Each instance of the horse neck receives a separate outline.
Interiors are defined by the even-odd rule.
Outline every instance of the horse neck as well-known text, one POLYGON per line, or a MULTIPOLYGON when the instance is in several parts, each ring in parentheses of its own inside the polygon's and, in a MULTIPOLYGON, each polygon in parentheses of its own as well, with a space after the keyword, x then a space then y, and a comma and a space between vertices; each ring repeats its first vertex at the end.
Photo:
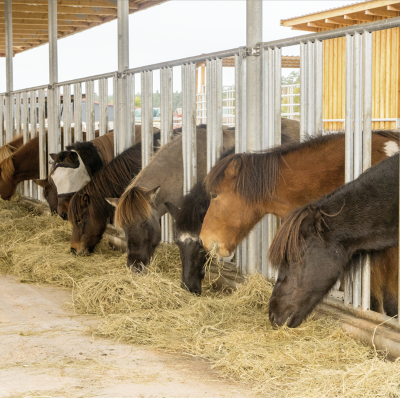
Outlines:
POLYGON ((114 156, 114 132, 110 132, 102 136, 98 137, 91 141, 90 141, 97 149, 101 154, 103 159, 104 165, 108 164, 113 160, 114 156))
POLYGON ((280 217, 285 217, 288 213, 297 208, 317 199, 323 195, 331 192, 340 186, 344 184, 344 137, 340 141, 334 139, 328 142, 324 146, 312 147, 308 147, 282 155, 281 163, 281 173, 277 187, 271 198, 264 203, 264 212, 274 214, 280 217))
POLYGON ((39 137, 35 137, 32 139, 13 154, 13 161, 15 170, 14 172, 13 181, 17 184, 22 181, 27 180, 40 178, 39 169, 39 137))

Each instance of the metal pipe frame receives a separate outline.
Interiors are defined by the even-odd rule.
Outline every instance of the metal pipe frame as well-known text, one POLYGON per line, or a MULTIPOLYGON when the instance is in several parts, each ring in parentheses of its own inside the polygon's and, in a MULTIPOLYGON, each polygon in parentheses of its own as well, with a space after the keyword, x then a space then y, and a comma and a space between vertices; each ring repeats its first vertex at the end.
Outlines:
POLYGON ((150 161, 153 153, 153 142, 152 138, 153 134, 153 71, 141 72, 141 119, 142 135, 141 139, 142 145, 142 168, 146 167, 150 161))
POLYGON ((130 101, 130 121, 129 119, 130 125, 130 141, 131 145, 135 145, 136 143, 135 119, 135 75, 131 75, 127 77, 129 79, 130 101))
POLYGON ((98 80, 99 88, 99 136, 103 136, 105 134, 109 132, 108 125, 108 78, 103 78, 98 80))
POLYGON ((71 86, 66 84, 63 88, 63 146, 65 151, 67 146, 72 144, 71 129, 71 86))
POLYGON ((13 97, 12 93, 13 87, 13 45, 12 22, 12 0, 5 0, 4 5, 5 31, 5 38, 6 60, 6 92, 5 103, 6 139, 6 143, 12 140, 13 136, 14 127, 13 112, 13 102, 12 104, 13 97))
POLYGON ((48 145, 49 153, 58 153, 61 149, 61 137, 58 120, 59 116, 58 109, 58 100, 59 102, 58 90, 55 85, 58 81, 58 62, 57 39, 57 2, 53 0, 48 0, 48 10, 49 54, 49 84, 47 92, 48 132, 48 145))
POLYGON ((74 140, 75 142, 79 141, 83 141, 82 126, 82 87, 80 82, 74 84, 74 102, 73 100, 74 108, 74 140))
MULTIPOLYGON (((28 97, 28 93, 26 90, 22 95, 23 106, 22 121, 22 126, 23 142, 24 144, 29 141, 30 132, 29 131, 29 116, 28 97)), ((29 187, 29 181, 24 181, 24 188, 23 193, 25 196, 29 196, 30 192, 29 187)))
POLYGON ((319 40, 314 41, 315 51, 315 135, 318 136, 322 135, 323 131, 323 41, 319 40))
POLYGON ((222 59, 219 58, 215 59, 207 60, 206 65, 207 80, 206 81, 206 96, 207 108, 206 112, 207 118, 207 171, 208 173, 222 154, 222 127, 223 123, 222 112, 222 59))
POLYGON ((196 64, 192 63, 189 63, 181 66, 182 84, 182 132, 183 176, 183 192, 185 196, 197 181, 197 152, 196 129, 196 64))
POLYGON ((85 111, 86 115, 86 140, 89 141, 93 140, 95 137, 95 118, 94 95, 94 81, 87 81, 85 84, 86 103, 86 107, 85 111))
MULTIPOLYGON (((47 178, 47 159, 46 140, 45 117, 45 96, 43 88, 42 90, 39 90, 39 94, 38 98, 39 102, 39 158, 39 171, 40 179, 44 179, 47 178)), ((44 199, 42 190, 39 190, 39 199, 42 200, 44 199)))
MULTIPOLYGON (((164 145, 171 141, 173 137, 173 69, 168 67, 160 70, 160 77, 161 113, 161 145, 164 145)), ((167 213, 161 219, 161 238, 162 242, 173 243, 173 221, 171 215, 167 213)))
POLYGON ((301 42, 300 45, 300 104, 301 102, 300 109, 300 139, 302 140, 306 138, 307 132, 307 123, 308 119, 307 114, 307 99, 308 93, 306 90, 308 78, 307 80, 307 73, 309 69, 308 66, 308 56, 307 45, 305 42, 301 42))
MULTIPOLYGON (((31 90, 30 93, 30 137, 31 139, 37 136, 37 129, 36 108, 36 90, 31 90)), ((38 197, 38 187, 32 180, 30 183, 30 196, 35 199, 39 198, 38 197)), ((27 137, 27 141, 24 141, 24 145, 29 139, 29 137, 27 137)))
POLYGON ((118 77, 116 73, 113 77, 113 115, 114 119, 113 123, 114 139, 114 156, 116 157, 119 153, 119 136, 116 132, 118 131, 119 118, 118 105, 119 96, 118 93, 118 77))

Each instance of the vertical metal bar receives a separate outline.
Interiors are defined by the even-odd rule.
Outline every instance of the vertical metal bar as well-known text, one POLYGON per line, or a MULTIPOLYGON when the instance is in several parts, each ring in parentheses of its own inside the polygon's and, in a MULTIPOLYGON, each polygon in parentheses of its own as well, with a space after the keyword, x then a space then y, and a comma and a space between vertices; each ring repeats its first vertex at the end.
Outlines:
MULTIPOLYGON (((188 116, 190 119, 190 144, 191 162, 191 166, 190 189, 196 184, 197 180, 197 150, 196 127, 196 63, 190 63, 189 65, 190 75, 188 93, 189 97, 188 102, 190 105, 188 116)), ((220 135, 222 130, 222 59, 221 61, 220 86, 220 104, 221 102, 220 109, 221 124, 220 135)), ((222 151, 222 135, 220 139, 221 143, 219 151, 222 151)), ((218 140, 217 143, 218 146, 218 140)))
POLYGON ((94 95, 94 81, 85 81, 86 93, 86 140, 89 141, 93 140, 95 137, 95 118, 94 95))
MULTIPOLYGON (((119 100, 118 89, 118 77, 116 73, 113 78, 113 117, 114 119, 113 123, 114 139, 114 155, 116 156, 120 153, 119 150, 119 133, 118 135, 119 127, 119 123, 118 125, 119 119, 118 104, 119 100)), ((142 109, 143 111, 143 107, 142 105, 142 109)))
POLYGON ((16 93, 15 98, 15 120, 16 126, 15 133, 16 135, 20 135, 21 133, 21 95, 20 93, 16 93))
POLYGON ((315 71, 314 43, 308 40, 307 45, 308 58, 307 61, 307 89, 308 93, 307 104, 307 135, 311 136, 315 136, 315 71))
MULTIPOLYGON (((37 136, 37 119, 36 114, 37 116, 36 99, 36 91, 34 90, 30 92, 30 139, 31 139, 37 136)), ((38 197, 38 186, 32 181, 30 181, 30 196, 35 199, 39 198, 38 197)))
MULTIPOLYGON (((354 63, 354 37, 348 34, 346 36, 346 83, 345 114, 345 183, 349 182, 353 180, 353 113, 353 108, 354 104, 353 97, 354 83, 353 79, 354 63)), ((349 274, 345 279, 344 302, 345 305, 353 303, 353 290, 351 274, 349 274)))
POLYGON ((99 120, 99 137, 107 133, 108 133, 108 78, 104 78, 99 80, 99 120))
POLYGON ((57 2, 52 0, 48 0, 48 21, 49 43, 49 85, 47 93, 47 109, 48 131, 48 145, 50 153, 61 151, 61 140, 57 123, 58 119, 57 98, 57 90, 54 84, 58 82, 58 62, 57 39, 57 2))
POLYGON ((131 145, 132 145, 136 144, 136 140, 135 119, 135 74, 129 76, 130 90, 130 141, 131 145))
POLYGON ((153 70, 147 72, 147 84, 146 84, 148 92, 146 99, 148 112, 147 115, 147 134, 148 152, 149 156, 148 161, 149 163, 153 155, 153 99, 153 70))
POLYGON ((206 60, 206 103, 207 111, 206 109, 207 125, 207 172, 209 172, 212 167, 213 163, 212 155, 212 151, 213 143, 212 145, 213 127, 212 123, 214 119, 213 114, 214 110, 213 103, 212 87, 213 65, 214 67, 212 60, 206 60))
MULTIPOLYGON (((364 46, 363 53, 363 63, 364 67, 363 80, 363 132, 362 155, 362 169, 364 173, 371 165, 371 157, 372 139, 371 135, 372 129, 372 50, 372 32, 363 31, 363 42, 364 46)), ((370 274, 371 276, 370 258, 368 254, 362 268, 362 310, 365 311, 370 308, 370 274)))
MULTIPOLYGON (((322 135, 323 131, 323 68, 323 41, 316 40, 314 44, 315 48, 315 135, 318 136, 322 135)), ((294 97, 291 97, 292 102, 294 97)), ((291 111, 293 113, 293 106, 291 111)))
POLYGON ((70 85, 64 85, 63 88, 63 143, 64 149, 65 151, 66 147, 72 144, 71 129, 71 94, 70 85))
POLYGON ((276 47, 274 49, 274 146, 278 146, 281 145, 281 84, 281 49, 276 47))
POLYGON ((83 141, 82 128, 82 88, 81 83, 77 83, 75 84, 74 85, 74 142, 83 141))
POLYGON ((307 127, 308 117, 307 113, 308 107, 307 108, 308 94, 307 88, 308 78, 308 70, 309 72, 308 63, 308 44, 301 42, 300 45, 300 139, 303 140, 307 135, 307 127))
POLYGON ((153 128, 153 107, 152 103, 153 87, 152 71, 145 71, 141 73, 141 100, 142 104, 141 113, 142 141, 142 169, 149 163, 153 152, 153 144, 152 140, 153 128))
MULTIPOLYGON (((47 178, 47 161, 46 140, 45 117, 45 96, 44 91, 42 88, 39 92, 39 171, 40 179, 44 179, 47 178)), ((39 200, 43 200, 43 190, 39 188, 39 200)))
MULTIPOLYGON (((28 95, 27 91, 24 91, 22 97, 23 104, 22 123, 23 143, 25 144, 29 139, 29 118, 28 95)), ((24 193, 25 197, 30 195, 29 188, 29 181, 24 181, 24 193)), ((2 108, 2 104, 1 102, 0 107, 1 108, 2 108)), ((0 96, 1 101, 2 100, 2 96, 0 96)), ((0 130, 0 137, 1 135, 1 128, 0 130)), ((1 117, 0 120, 1 122, 1 117)))
POLYGON ((13 117, 13 107, 12 103, 13 97, 10 93, 13 91, 13 44, 12 21, 12 0, 5 0, 4 5, 5 31, 6 67, 6 95, 5 102, 6 112, 5 116, 6 126, 6 142, 11 141, 13 136, 13 128, 14 124, 13 117))
POLYGON ((124 0, 118 0, 117 3, 118 25, 118 113, 119 117, 118 124, 118 130, 114 130, 114 135, 118 133, 119 137, 118 142, 119 146, 118 151, 120 153, 127 148, 132 145, 130 130, 130 111, 129 107, 130 103, 130 91, 127 82, 127 77, 124 73, 129 67, 129 2, 124 0))

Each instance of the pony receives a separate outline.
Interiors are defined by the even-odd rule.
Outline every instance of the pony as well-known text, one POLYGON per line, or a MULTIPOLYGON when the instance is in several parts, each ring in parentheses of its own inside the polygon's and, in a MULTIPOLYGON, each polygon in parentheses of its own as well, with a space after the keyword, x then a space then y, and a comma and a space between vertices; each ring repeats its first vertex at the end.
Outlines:
MULTIPOLYGON (((203 247, 200 243, 199 236, 204 218, 210 203, 210 198, 206 191, 202 180, 194 185, 190 192, 183 198, 182 206, 180 209, 171 202, 165 202, 168 211, 171 215, 174 221, 174 233, 175 241, 180 251, 180 255, 182 263, 182 287, 197 295, 201 295, 201 283, 204 278, 205 273, 204 266, 206 262, 206 253, 203 247)), ((286 143, 292 140, 292 137, 286 134, 282 134, 282 143, 286 143)), ((222 159, 234 153, 234 147, 223 154, 220 159, 222 159)))
MULTIPOLYGON (((265 214, 273 214, 279 217, 285 217, 288 213, 329 193, 344 184, 345 134, 339 133, 313 138, 301 143, 292 142, 261 153, 231 155, 220 161, 211 169, 205 181, 207 193, 211 196, 211 201, 201 229, 200 238, 206 250, 210 250, 214 242, 218 256, 228 257, 242 240, 265 214)), ((372 166, 399 151, 399 133, 394 131, 373 131, 372 138, 372 166)), ((384 312, 382 290, 377 279, 371 278, 372 295, 377 299, 379 311, 384 312)), ((389 255, 391 259, 391 267, 397 267, 397 252, 389 255)))
POLYGON ((269 318, 272 324, 281 326, 287 322, 288 327, 294 328, 300 325, 344 273, 353 269, 359 258, 358 254, 373 253, 392 247, 398 246, 399 224, 399 154, 384 160, 377 165, 369 169, 358 178, 317 201, 296 210, 287 217, 275 236, 269 251, 269 259, 280 271, 269 302, 269 318))
MULTIPOLYGON (((109 204, 105 199, 107 197, 119 197, 123 192, 134 176, 138 174, 141 168, 141 142, 127 149, 111 161, 109 164, 93 175, 91 181, 73 195, 68 208, 68 220, 72 225, 73 229, 70 244, 72 252, 76 254, 87 254, 92 253, 96 245, 100 241, 108 223, 112 221, 114 213, 114 207, 109 204)), ((156 151, 160 136, 160 132, 153 135, 153 144, 156 151)))
MULTIPOLYGON (((171 202, 180 207, 183 200, 183 169, 182 136, 179 135, 161 148, 149 163, 129 185, 119 200, 114 200, 113 203, 116 207, 115 220, 117 225, 121 227, 125 232, 128 253, 127 266, 134 271, 142 271, 146 272, 146 268, 161 238, 160 218, 168 212, 164 202, 171 202)), ((206 174, 207 130, 199 126, 196 130, 197 152, 197 178, 202 181, 206 174)), ((223 130, 223 147, 224 151, 234 146, 235 140, 235 134, 233 130, 223 130)))

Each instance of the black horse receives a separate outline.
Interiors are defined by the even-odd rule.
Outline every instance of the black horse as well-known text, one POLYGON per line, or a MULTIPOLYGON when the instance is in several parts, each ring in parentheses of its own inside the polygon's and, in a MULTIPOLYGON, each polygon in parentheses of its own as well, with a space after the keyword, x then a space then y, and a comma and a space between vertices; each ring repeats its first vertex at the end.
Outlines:
POLYGON ((272 263, 279 267, 279 275, 269 303, 269 316, 271 323, 281 326, 286 322, 289 327, 298 327, 344 273, 350 271, 356 263, 357 254, 371 253, 398 246, 399 216, 399 155, 397 154, 381 162, 364 173, 356 180, 339 188, 331 194, 313 203, 296 210, 287 217, 275 237, 270 249, 269 257, 272 263))
MULTIPOLYGON (((206 252, 199 240, 199 236, 206 213, 210 204, 210 199, 206 191, 202 181, 194 185, 190 192, 184 198, 182 206, 180 209, 170 202, 166 202, 165 205, 174 220, 175 241, 179 248, 182 265, 182 287, 187 289, 191 292, 201 295, 201 284, 205 274, 204 265, 206 262, 206 252)), ((282 144, 292 141, 292 138, 286 134, 282 134, 282 144)), ((219 160, 220 160, 234 153, 236 149, 232 148, 224 153, 219 160)))

